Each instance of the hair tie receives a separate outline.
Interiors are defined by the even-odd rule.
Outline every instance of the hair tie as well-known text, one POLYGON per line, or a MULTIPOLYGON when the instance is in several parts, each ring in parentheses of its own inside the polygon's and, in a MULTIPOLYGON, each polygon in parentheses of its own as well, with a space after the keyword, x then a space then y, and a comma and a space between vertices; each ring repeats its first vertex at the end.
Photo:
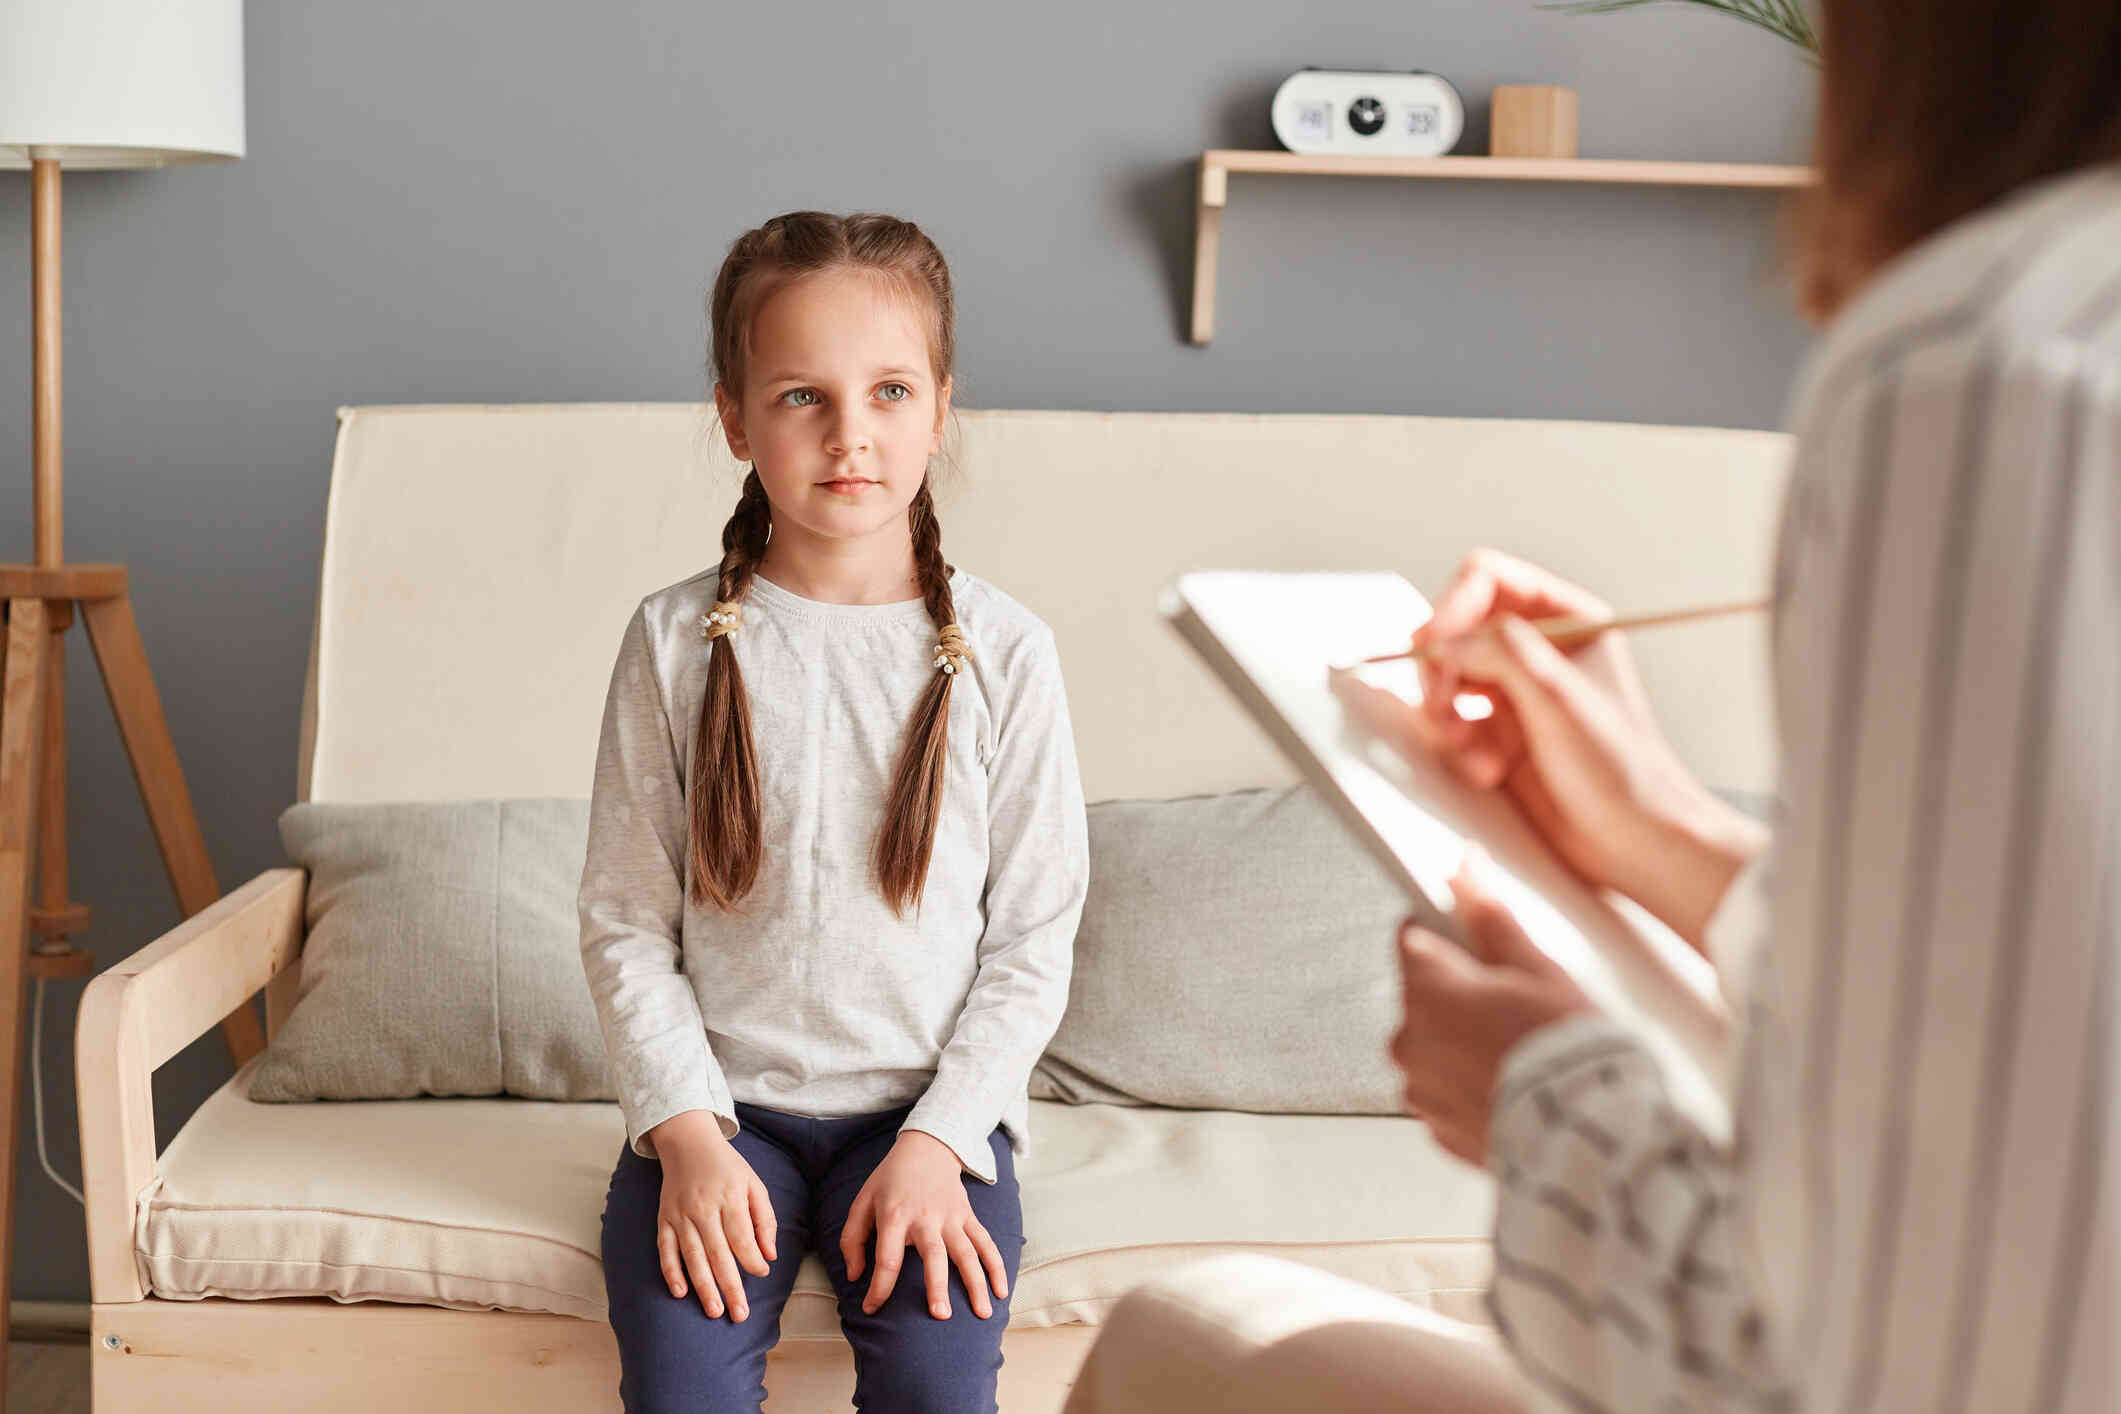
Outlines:
POLYGON ((709 642, 735 631, 740 622, 740 604, 735 601, 721 601, 717 600, 710 611, 700 616, 698 623, 703 637, 709 642))
POLYGON ((957 624, 953 623, 942 628, 938 642, 935 647, 934 665, 946 675, 953 676, 962 671, 970 656, 961 630, 957 624))

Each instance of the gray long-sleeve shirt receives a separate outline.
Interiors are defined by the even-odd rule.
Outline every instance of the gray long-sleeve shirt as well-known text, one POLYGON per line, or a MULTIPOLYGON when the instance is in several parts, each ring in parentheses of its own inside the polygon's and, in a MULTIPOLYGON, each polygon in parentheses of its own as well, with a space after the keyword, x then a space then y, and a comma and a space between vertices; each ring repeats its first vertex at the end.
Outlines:
POLYGON ((1088 869, 1085 811, 1057 652, 1048 626, 1004 593, 960 568, 950 583, 972 661, 951 689, 945 790, 920 910, 901 920, 877 892, 871 862, 886 791, 919 697, 935 675, 936 628, 920 601, 855 606, 809 600, 755 577, 733 642, 750 703, 762 798, 763 861, 756 883, 734 915, 690 900, 686 788, 710 651, 698 623, 715 598, 714 570, 648 595, 627 624, 612 673, 598 748, 579 910, 582 954, 633 1150, 652 1158, 645 1131, 683 1110, 710 1110, 731 1138, 738 1130, 733 1101, 823 1118, 914 1106, 903 1126, 937 1137, 983 1182, 997 1179, 987 1137, 1001 1123, 1016 1154, 1028 1148, 1026 1082, 1064 1009, 1088 869))
POLYGON ((1500 1182, 1492 1311, 1553 1405, 1574 1410, 2109 1411, 2121 1400, 2121 1195, 2114 1015, 2121 993, 2121 483, 2121 167, 2049 180, 1905 253, 1837 319, 1792 404, 1798 450, 1778 552, 1774 660, 1783 779, 1775 845, 1737 877, 1708 929, 1707 948, 1745 1021, 1734 1144, 1712 1145, 1667 1104, 1654 1067, 1629 1035, 1595 1015, 1540 1029, 1510 1053, 1495 1093, 1489 1152, 1500 1182))

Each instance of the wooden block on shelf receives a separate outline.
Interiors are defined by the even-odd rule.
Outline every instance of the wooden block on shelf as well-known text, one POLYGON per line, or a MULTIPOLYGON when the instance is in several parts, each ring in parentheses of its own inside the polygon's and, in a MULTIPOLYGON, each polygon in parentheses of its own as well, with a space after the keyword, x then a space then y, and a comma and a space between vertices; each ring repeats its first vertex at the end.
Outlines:
POLYGON ((1501 85, 1492 90, 1490 155, 1500 157, 1575 158, 1578 151, 1578 99, 1575 90, 1563 87, 1536 85, 1501 85))

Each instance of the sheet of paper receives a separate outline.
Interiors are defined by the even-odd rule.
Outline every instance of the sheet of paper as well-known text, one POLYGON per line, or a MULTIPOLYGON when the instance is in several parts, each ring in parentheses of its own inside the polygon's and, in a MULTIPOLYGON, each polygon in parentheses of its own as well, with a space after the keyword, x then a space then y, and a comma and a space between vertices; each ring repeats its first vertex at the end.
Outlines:
MULTIPOLYGON (((1431 612, 1425 598, 1401 575, 1206 571, 1184 575, 1167 593, 1165 613, 1408 893, 1418 915, 1451 909, 1450 883, 1468 838, 1478 840, 1494 860, 1494 888, 1536 941, 1606 1010, 1637 1027, 1663 1063, 1674 1100, 1714 1136, 1728 1133, 1729 1029, 1711 967, 1684 942, 1639 908, 1588 887, 1556 858, 1503 796, 1466 787, 1433 758, 1410 759, 1357 726, 1329 685, 1330 667, 1407 649, 1410 634, 1431 612)), ((1363 679, 1419 702, 1419 672, 1410 659, 1362 667, 1363 679)))

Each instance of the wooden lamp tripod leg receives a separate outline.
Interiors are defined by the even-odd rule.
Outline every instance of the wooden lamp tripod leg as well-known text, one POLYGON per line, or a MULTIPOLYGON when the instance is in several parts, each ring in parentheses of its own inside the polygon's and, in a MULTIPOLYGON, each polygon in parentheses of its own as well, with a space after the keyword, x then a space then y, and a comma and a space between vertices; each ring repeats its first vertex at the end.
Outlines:
MULTIPOLYGON (((80 608, 165 866, 174 886, 182 915, 189 918, 222 897, 149 668, 128 593, 111 597, 81 600, 80 608)), ((254 1008, 247 1000, 222 1020, 222 1030, 234 1064, 239 1067, 263 1050, 266 1039, 254 1008)))
POLYGON ((40 757, 48 687, 49 615, 43 599, 19 598, 6 601, 4 665, 0 665, 0 1046, 0 1063, 8 1067, 0 1095, 0 1122, 5 1124, 5 1139, 0 1141, 0 1239, 0 1404, 4 1404, 8 1307, 12 1267, 12 1227, 19 1142, 19 1108, 30 898, 35 875, 33 838, 43 773, 40 757))

